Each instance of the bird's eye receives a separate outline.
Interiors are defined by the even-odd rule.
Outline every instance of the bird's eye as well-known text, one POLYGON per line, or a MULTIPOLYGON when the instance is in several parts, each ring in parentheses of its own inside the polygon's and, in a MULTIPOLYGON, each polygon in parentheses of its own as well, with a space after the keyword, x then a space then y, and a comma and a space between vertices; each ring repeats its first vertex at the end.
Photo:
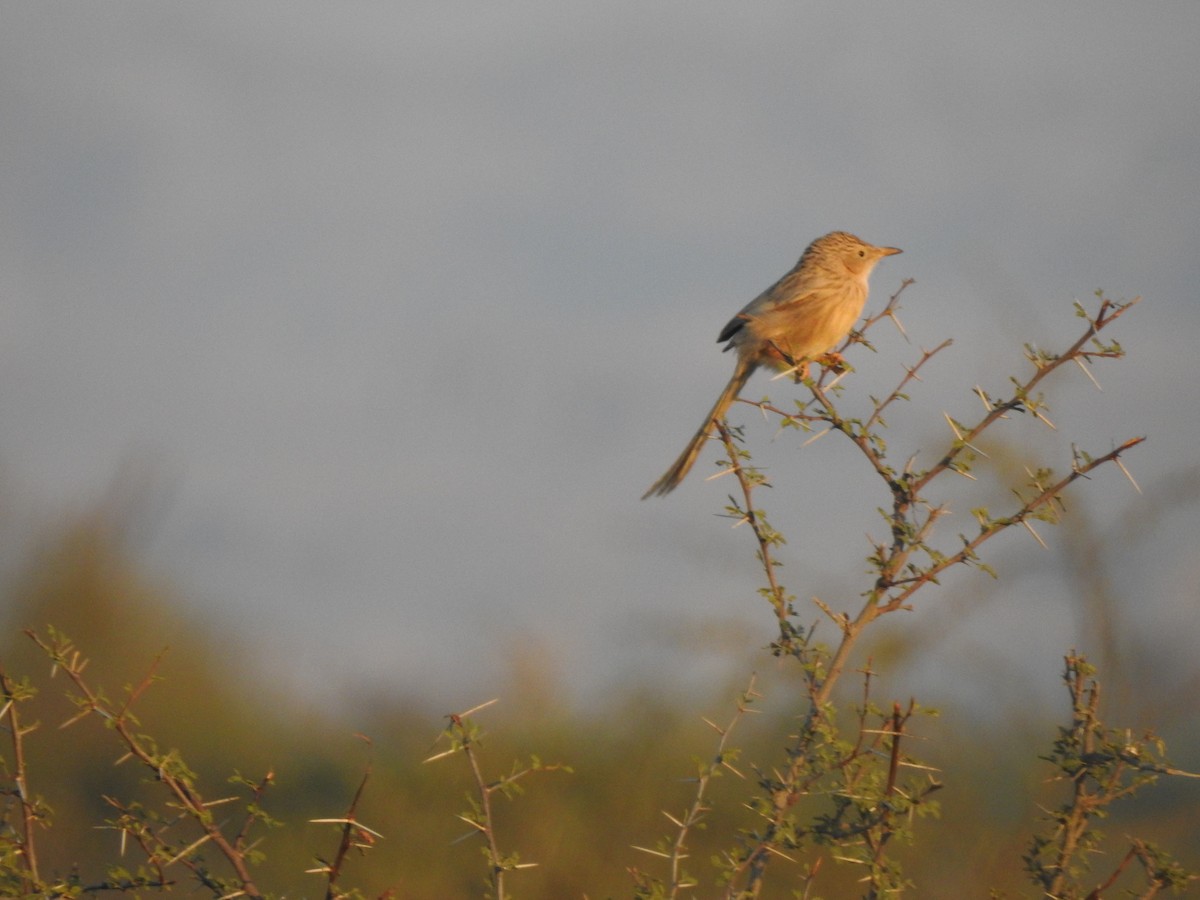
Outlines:
POLYGON ((862 258, 865 257, 865 250, 861 249, 857 252, 861 259, 862 258))

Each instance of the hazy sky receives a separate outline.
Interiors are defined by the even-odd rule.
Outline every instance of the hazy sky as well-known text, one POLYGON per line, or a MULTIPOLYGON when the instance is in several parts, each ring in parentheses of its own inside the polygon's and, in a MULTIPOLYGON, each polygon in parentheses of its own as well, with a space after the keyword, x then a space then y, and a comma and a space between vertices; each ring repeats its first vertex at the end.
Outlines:
MULTIPOLYGON (((136 552, 197 611, 302 683, 355 691, 362 682, 462 706, 485 698, 515 653, 532 654, 580 690, 646 670, 683 684, 729 652, 769 641, 771 618, 757 597, 751 540, 718 517, 728 485, 704 481, 716 452, 667 500, 637 499, 680 450, 731 371, 714 338, 729 316, 791 266, 810 239, 838 227, 905 250, 875 270, 873 306, 912 276, 902 318, 912 344, 888 329, 847 389, 847 402, 889 389, 921 347, 956 339, 919 388, 895 440, 923 447, 947 438, 942 412, 973 413, 972 384, 1002 392, 1027 340, 1061 347, 1079 332, 1070 303, 1097 290, 1146 300, 1115 332, 1130 359, 1098 370, 1102 395, 1076 370, 1061 379, 1060 465, 1071 439, 1100 452, 1136 433, 1151 437, 1128 461, 1148 493, 1139 499, 1116 471, 1098 477, 1085 503, 1101 532, 1138 523, 1113 566, 1163 653, 1182 652, 1194 631, 1196 503, 1162 509, 1169 478, 1196 467, 1195 335, 1200 333, 1200 4, 638 3, 6 4, 0 23, 0 468, 10 496, 62 514, 87 507, 123 472, 149 484, 156 513, 136 552)), ((769 507, 789 538, 784 579, 796 593, 851 605, 882 492, 847 446, 780 434, 743 406, 753 446, 776 480, 769 507)), ((1046 552, 1016 534, 999 549, 1005 595, 928 659, 935 671, 969 649, 1052 678, 1062 652, 1081 639, 1057 574, 1062 547, 1046 552)), ((922 602, 929 623, 941 603, 967 605, 986 579, 958 577, 922 602)), ((789 403, 795 389, 758 377, 748 391, 789 403)), ((1036 430, 1016 420, 1003 436, 1021 446, 1036 430)))

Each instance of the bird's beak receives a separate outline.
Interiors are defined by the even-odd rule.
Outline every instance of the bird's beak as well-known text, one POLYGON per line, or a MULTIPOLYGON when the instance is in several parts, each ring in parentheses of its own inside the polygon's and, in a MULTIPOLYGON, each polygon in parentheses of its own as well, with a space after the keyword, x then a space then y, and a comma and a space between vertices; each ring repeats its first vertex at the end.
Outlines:
POLYGON ((892 247, 887 247, 883 248, 880 248, 884 256, 887 256, 899 254, 903 252, 901 249, 892 247))

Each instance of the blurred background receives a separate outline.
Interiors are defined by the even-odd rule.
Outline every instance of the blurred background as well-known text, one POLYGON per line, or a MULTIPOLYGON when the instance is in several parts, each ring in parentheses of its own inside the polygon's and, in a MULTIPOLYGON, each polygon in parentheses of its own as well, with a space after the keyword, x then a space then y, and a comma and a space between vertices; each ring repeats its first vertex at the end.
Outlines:
MULTIPOLYGON (((1075 646, 1100 665, 1114 716, 1168 735, 1179 763, 1197 769, 1197 430, 1193 336, 1198 333, 1200 8, 1193 4, 994 7, 610 2, 581 7, 525 0, 509 4, 33 4, 6 8, 0 33, 0 480, 5 668, 40 667, 18 630, 55 623, 97 658, 97 677, 117 689, 168 646, 161 727, 239 735, 210 750, 216 773, 296 753, 293 784, 324 785, 313 802, 331 816, 356 781, 353 729, 368 732, 401 770, 424 756, 444 714, 500 695, 495 715, 542 754, 630 763, 605 740, 643 748, 648 784, 668 782, 710 745, 693 711, 723 718, 753 669, 769 671, 773 615, 760 598, 751 536, 720 517, 729 483, 704 481, 718 452, 709 448, 688 481, 665 501, 637 499, 678 453, 730 373, 714 337, 732 314, 789 268, 811 239, 836 227, 906 251, 875 270, 872 309, 911 277, 900 315, 905 334, 883 322, 843 383, 849 411, 890 390, 925 349, 953 337, 890 419, 892 458, 931 464, 951 437, 943 413, 968 421, 980 408, 972 386, 1000 395, 1027 369, 1023 344, 1061 350, 1083 331, 1072 301, 1144 298, 1112 331, 1129 358, 1094 367, 1102 392, 1075 368, 1048 387, 1055 430, 1018 418, 993 431, 980 482, 945 487, 947 548, 983 503, 999 514, 1025 465, 1068 467, 1072 443, 1098 454, 1137 434, 1150 439, 1125 459, 1142 494, 1111 466, 1071 495, 1064 527, 1002 536, 988 550, 999 579, 963 570, 879 629, 869 653, 889 695, 947 708, 934 740, 972 797, 1000 784, 989 819, 1003 841, 948 830, 977 874, 1014 868, 1031 810, 1012 797, 1010 748, 1036 784, 1029 747, 1047 748, 1067 697, 1057 681, 1063 653, 1075 646)), ((788 541, 781 577, 794 594, 853 608, 885 493, 848 444, 778 430, 749 407, 732 411, 775 486, 762 500, 788 541)), ((1147 817, 1200 847, 1195 791, 1172 787, 1176 805, 1147 817)), ((627 806, 609 815, 657 835, 657 802, 631 784, 600 795, 650 803, 644 822, 627 806)), ((596 896, 625 892, 623 849, 590 875, 596 896)), ((758 376, 746 393, 789 406, 799 389, 758 376)), ((422 788, 454 805, 460 789, 422 788)), ((982 800, 957 795, 969 820, 982 800)))

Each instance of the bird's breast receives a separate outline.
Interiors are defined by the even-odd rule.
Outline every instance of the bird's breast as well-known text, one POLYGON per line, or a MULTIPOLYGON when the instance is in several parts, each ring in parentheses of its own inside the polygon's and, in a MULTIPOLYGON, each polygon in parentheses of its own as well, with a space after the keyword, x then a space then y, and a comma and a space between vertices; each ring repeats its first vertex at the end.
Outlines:
POLYGON ((848 281, 833 291, 810 291, 799 297, 770 305, 747 315, 743 341, 738 341, 740 351, 756 356, 761 363, 780 365, 779 356, 783 354, 794 362, 823 355, 845 338, 862 314, 867 295, 866 290, 855 281, 848 281))

